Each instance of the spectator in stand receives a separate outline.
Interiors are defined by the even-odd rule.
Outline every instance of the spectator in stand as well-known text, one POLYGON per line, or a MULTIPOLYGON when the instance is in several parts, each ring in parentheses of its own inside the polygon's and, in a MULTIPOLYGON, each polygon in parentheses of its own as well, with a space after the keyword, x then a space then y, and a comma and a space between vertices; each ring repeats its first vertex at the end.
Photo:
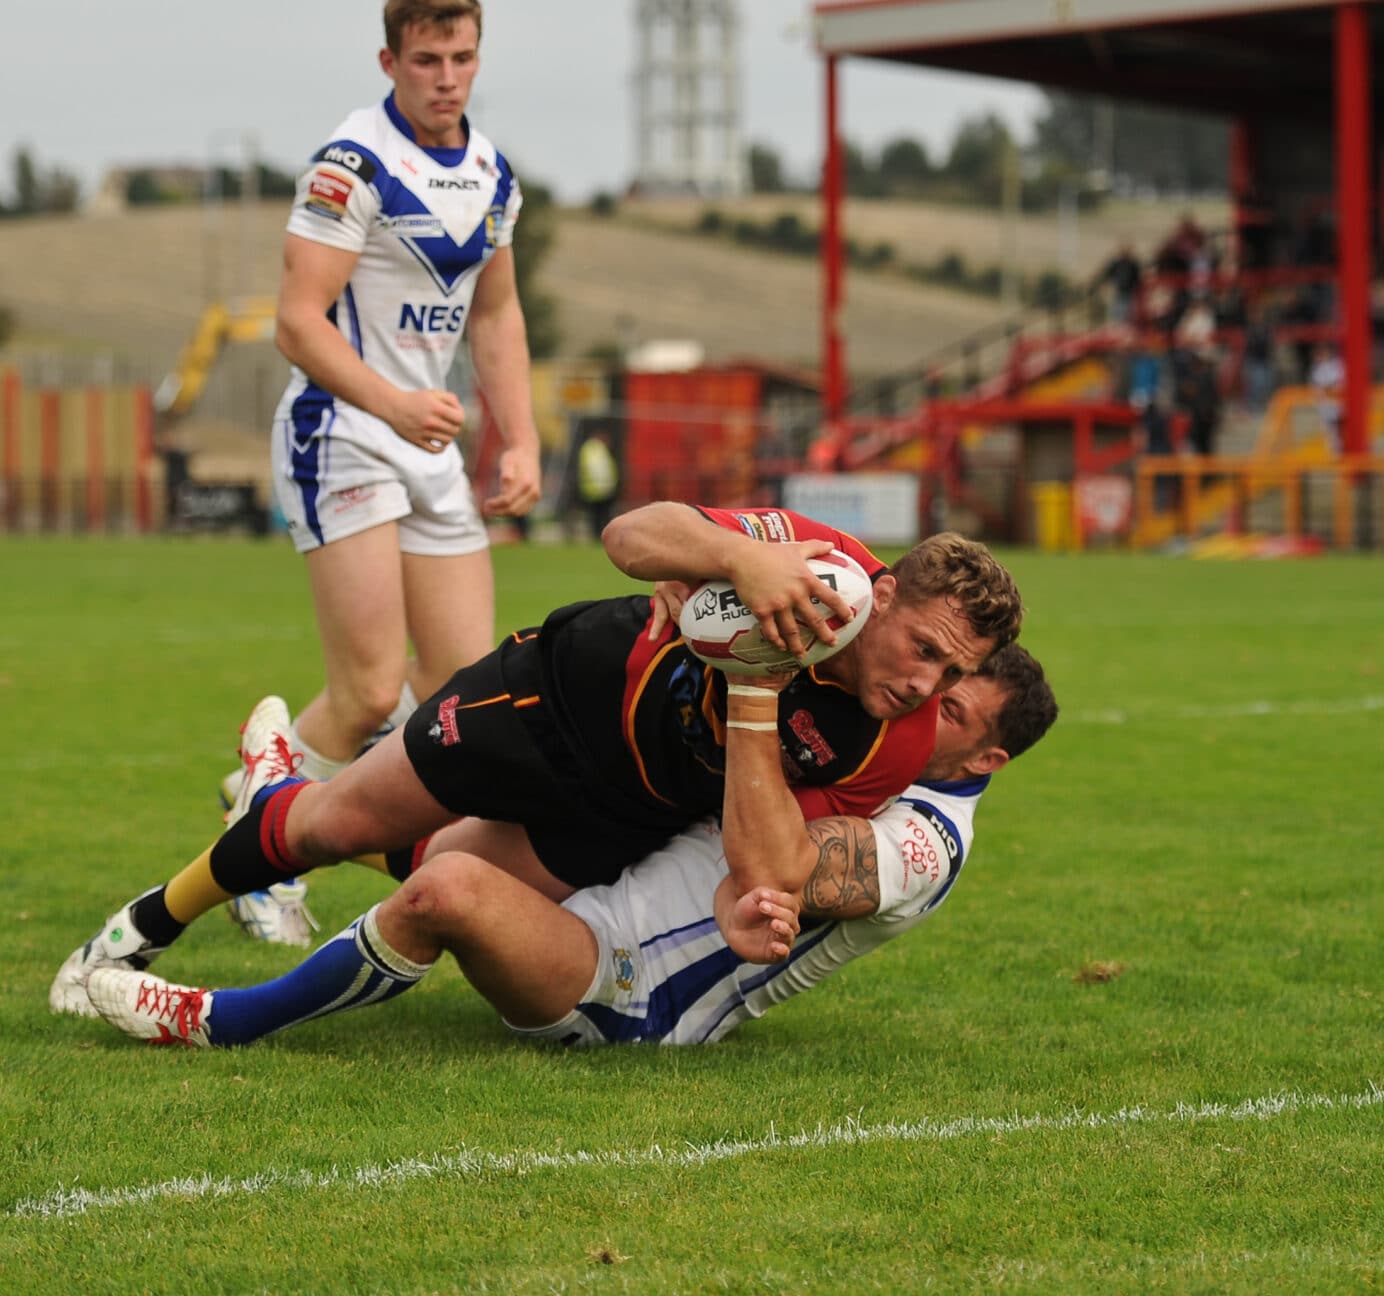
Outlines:
POLYGON ((1155 267, 1161 274, 1189 274, 1207 269, 1207 236, 1190 213, 1184 213, 1178 225, 1160 248, 1155 259, 1155 267))
POLYGON ((1238 237, 1238 260, 1242 269, 1250 270, 1267 268, 1273 262, 1274 214, 1272 205, 1263 194, 1251 185, 1236 196, 1236 226, 1238 237))
MULTIPOLYGON (((1173 453, 1169 418, 1165 408, 1154 391, 1135 390, 1130 401, 1141 416, 1135 435, 1142 455, 1154 457, 1168 456, 1173 453)), ((1175 475, 1159 474, 1154 478, 1154 506, 1159 511, 1165 511, 1176 505, 1179 481, 1175 475)))
POLYGON ((1114 256, 1106 263, 1092 284, 1093 290, 1098 290, 1108 282, 1112 289, 1108 312, 1109 321, 1119 324, 1129 323, 1133 319, 1142 272, 1141 263, 1135 255, 1131 244, 1127 241, 1122 243, 1114 256))
POLYGON ((1265 409, 1276 384, 1272 319, 1269 306, 1261 306, 1251 314, 1245 327, 1243 355, 1243 383, 1245 400, 1250 409, 1258 411, 1265 409))
POLYGON ((1176 406, 1188 416, 1188 440, 1191 451, 1203 456, 1212 454, 1221 416, 1221 398, 1214 362, 1206 355, 1188 351, 1176 389, 1176 406))
POLYGON ((1310 375, 1311 385, 1319 390, 1323 398, 1317 407, 1326 429, 1330 446, 1335 453, 1341 449, 1340 428, 1342 413, 1341 393, 1345 376, 1343 361, 1336 348, 1327 343, 1316 348, 1310 375))
MULTIPOLYGON (((1317 285, 1305 284, 1300 287, 1283 315, 1283 322, 1298 330, 1307 330, 1319 325, 1323 319, 1321 294, 1316 291, 1317 285)), ((1295 381, 1300 385, 1306 385, 1310 382, 1316 347, 1316 340, 1310 334, 1306 336, 1294 336, 1291 343, 1295 364, 1295 381)))
POLYGON ((1193 296, 1189 307, 1176 325, 1174 341, 1178 349, 1192 352, 1204 358, 1213 356, 1217 322, 1208 297, 1204 292, 1197 292, 1193 296))

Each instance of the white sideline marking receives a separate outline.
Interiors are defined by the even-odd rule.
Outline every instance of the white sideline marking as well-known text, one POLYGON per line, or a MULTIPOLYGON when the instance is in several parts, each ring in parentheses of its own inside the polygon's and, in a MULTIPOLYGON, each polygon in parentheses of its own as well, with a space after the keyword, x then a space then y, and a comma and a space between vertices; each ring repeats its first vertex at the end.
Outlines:
POLYGON ((1118 708, 1076 712, 1069 718, 1064 715, 1063 722, 1096 725, 1121 725, 1151 718, 1192 719, 1311 715, 1353 714, 1384 709, 1384 696, 1368 695, 1363 697, 1331 700, 1322 699, 1279 702, 1256 701, 1209 706, 1190 705, 1147 711, 1137 715, 1118 708))
POLYGON ((24 1198, 4 1212, 10 1218, 64 1218, 100 1210, 160 1201, 253 1196, 280 1189, 367 1188, 441 1177, 522 1176, 551 1168, 664 1166, 689 1168, 782 1148, 827 1147, 887 1142, 935 1142, 970 1136, 1203 1122, 1213 1120, 1265 1120, 1300 1111, 1374 1108, 1384 1102, 1384 1089, 1371 1080, 1363 1093, 1333 1095, 1285 1093, 1243 1100, 1239 1103, 1180 1104, 1163 1111, 1138 1106, 1107 1113, 1074 1111, 1059 1116, 962 1117, 947 1121, 927 1119, 866 1126, 855 1120, 780 1137, 772 1128, 764 1138, 718 1142, 668 1149, 657 1144, 641 1149, 562 1153, 519 1151, 507 1153, 470 1152, 313 1172, 272 1169, 241 1179, 197 1175, 143 1186, 89 1190, 81 1187, 60 1188, 41 1198, 24 1198))

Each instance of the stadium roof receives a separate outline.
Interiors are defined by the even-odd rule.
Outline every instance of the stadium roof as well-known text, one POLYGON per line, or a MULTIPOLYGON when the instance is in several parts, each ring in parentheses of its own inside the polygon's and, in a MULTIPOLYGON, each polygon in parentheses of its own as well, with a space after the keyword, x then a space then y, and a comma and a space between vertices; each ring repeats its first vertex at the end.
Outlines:
MULTIPOLYGON (((1052 88, 1138 99, 1223 114, 1330 118, 1333 108, 1333 47, 1336 0, 1048 0, 829 0, 813 7, 817 45, 823 54, 858 56, 1032 82, 1052 88)), ((1378 0, 1366 0, 1374 57, 1384 55, 1378 0)))

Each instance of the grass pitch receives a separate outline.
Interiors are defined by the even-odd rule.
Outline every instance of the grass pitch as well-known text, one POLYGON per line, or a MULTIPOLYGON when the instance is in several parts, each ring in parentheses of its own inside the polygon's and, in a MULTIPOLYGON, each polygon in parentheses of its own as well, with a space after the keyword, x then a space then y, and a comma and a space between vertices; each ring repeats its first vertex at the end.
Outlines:
MULTIPOLYGON (((1384 566, 1374 559, 1223 565, 1145 558, 1007 556, 1031 607, 1024 641, 1045 661, 1064 711, 1055 732, 998 778, 980 813, 976 852, 948 903, 917 931, 712 1049, 550 1052, 516 1044, 450 966, 395 1003, 321 1022, 245 1051, 187 1054, 140 1048, 98 1024, 49 1017, 45 991, 58 962, 120 902, 185 863, 217 832, 215 792, 248 705, 269 690, 300 706, 319 683, 319 661, 302 566, 283 543, 38 541, 0 541, 0 680, 4 968, 0 992, 0 1279, 23 1292, 915 1292, 1369 1292, 1384 1286, 1384 975, 1380 975, 1384 566)), ((500 549, 501 630, 531 623, 559 601, 631 588, 595 549, 500 549)), ((260 979, 291 966, 295 952, 254 945, 212 914, 159 964, 161 973, 216 984, 260 979)), ((385 892, 381 877, 345 866, 313 882, 312 905, 332 932, 385 892)))

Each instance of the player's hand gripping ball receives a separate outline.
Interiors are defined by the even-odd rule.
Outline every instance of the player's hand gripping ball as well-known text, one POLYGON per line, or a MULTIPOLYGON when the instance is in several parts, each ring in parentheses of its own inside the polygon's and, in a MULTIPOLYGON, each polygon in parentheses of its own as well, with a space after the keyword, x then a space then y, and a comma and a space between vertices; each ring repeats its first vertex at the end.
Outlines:
MULTIPOLYGON (((795 670, 821 662, 846 647, 862 629, 873 606, 872 583, 862 567, 848 555, 834 549, 827 554, 807 560, 815 574, 845 597, 855 614, 848 623, 833 614, 827 625, 837 633, 836 643, 830 645, 804 628, 805 659, 800 659, 776 647, 763 637, 758 621, 739 598, 731 582, 720 578, 697 585, 688 595, 679 618, 680 629, 694 656, 732 675, 761 676, 795 670)), ((816 599, 813 604, 826 610, 816 599)))

